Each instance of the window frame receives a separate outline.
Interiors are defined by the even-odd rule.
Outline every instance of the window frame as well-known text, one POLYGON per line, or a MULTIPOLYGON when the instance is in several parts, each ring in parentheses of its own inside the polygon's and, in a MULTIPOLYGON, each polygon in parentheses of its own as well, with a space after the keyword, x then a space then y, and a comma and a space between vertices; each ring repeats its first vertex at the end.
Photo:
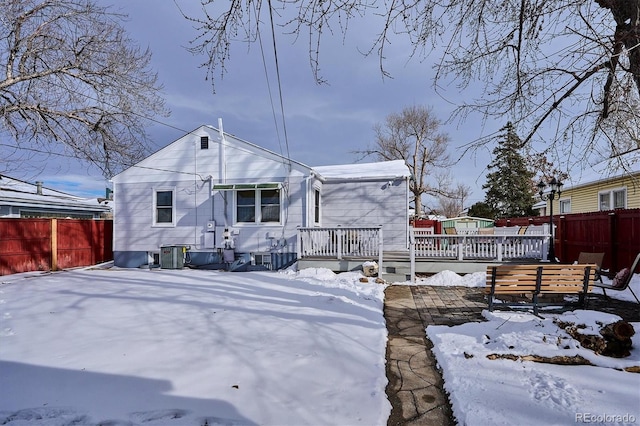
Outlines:
POLYGON ((175 187, 159 187, 157 188, 153 188, 152 196, 153 200, 152 225, 154 227, 176 227, 176 192, 175 187), (158 192, 171 192, 171 221, 169 222, 162 221, 158 221, 158 208, 166 209, 169 207, 165 206, 158 206, 158 192))
POLYGON ((255 188, 239 188, 234 191, 234 223, 239 226, 272 225, 282 225, 283 211, 283 193, 282 188, 278 187, 277 188, 263 187, 262 188, 257 184, 255 188), (263 191, 276 191, 278 196, 278 221, 263 221, 263 207, 273 206, 273 204, 264 205, 262 195, 263 191), (253 221, 240 221, 238 212, 239 204, 239 199, 238 195, 242 192, 254 192, 253 202, 254 212, 253 221))
POLYGON ((559 210, 560 214, 567 214, 571 213, 571 198, 566 197, 568 198, 563 198, 559 200, 559 210))
POLYGON ((627 187, 615 187, 617 188, 612 188, 598 192, 598 211, 606 211, 620 209, 626 209, 628 200, 627 193, 627 187), (623 194, 623 202, 621 206, 616 206, 616 195, 621 193, 623 194), (603 209, 603 204, 602 200, 606 195, 607 201, 607 207, 603 209))
POLYGON ((313 213, 313 222, 316 226, 321 224, 321 209, 322 201, 321 203, 322 198, 320 189, 314 188, 313 213))

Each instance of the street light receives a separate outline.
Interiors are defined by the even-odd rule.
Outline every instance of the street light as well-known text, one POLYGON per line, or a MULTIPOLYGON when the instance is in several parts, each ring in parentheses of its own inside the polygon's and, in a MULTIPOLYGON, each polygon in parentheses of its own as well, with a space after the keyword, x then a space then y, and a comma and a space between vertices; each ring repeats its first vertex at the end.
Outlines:
POLYGON ((549 221, 551 237, 548 254, 549 261, 553 263, 556 262, 554 243, 553 213, 553 204, 556 194, 560 198, 563 183, 554 177, 547 183, 550 188, 549 193, 545 195, 544 191, 547 186, 542 180, 538 184, 539 193, 541 200, 549 200, 549 221))

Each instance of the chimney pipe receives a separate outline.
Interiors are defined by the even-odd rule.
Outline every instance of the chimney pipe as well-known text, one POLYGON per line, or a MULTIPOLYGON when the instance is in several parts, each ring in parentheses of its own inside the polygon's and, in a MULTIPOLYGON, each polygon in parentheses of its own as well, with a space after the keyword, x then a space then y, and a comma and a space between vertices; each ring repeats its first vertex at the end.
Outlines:
POLYGON ((42 195, 43 182, 41 181, 36 181, 36 191, 37 195, 42 195))

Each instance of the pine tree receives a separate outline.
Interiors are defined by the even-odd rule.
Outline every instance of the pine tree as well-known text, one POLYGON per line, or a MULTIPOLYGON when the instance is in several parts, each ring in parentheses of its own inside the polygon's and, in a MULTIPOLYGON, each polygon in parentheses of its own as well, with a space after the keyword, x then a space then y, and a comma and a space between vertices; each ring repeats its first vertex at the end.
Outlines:
POLYGON ((535 174, 528 169, 524 158, 520 152, 522 141, 518 136, 512 123, 508 122, 506 126, 501 129, 502 133, 499 137, 498 145, 493 151, 494 159, 488 167, 487 181, 482 188, 486 190, 485 202, 496 214, 496 218, 516 217, 538 215, 533 209, 535 189, 531 182, 535 174))

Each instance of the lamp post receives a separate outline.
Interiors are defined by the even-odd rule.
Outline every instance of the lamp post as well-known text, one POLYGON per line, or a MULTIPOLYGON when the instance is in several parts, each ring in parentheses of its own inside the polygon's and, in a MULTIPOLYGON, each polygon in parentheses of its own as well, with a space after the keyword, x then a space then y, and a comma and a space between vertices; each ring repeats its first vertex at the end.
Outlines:
POLYGON ((556 262, 554 243, 553 211, 553 202, 557 194, 559 200, 563 183, 554 177, 547 183, 550 188, 549 192, 545 195, 544 191, 547 186, 542 180, 538 184, 539 193, 541 200, 549 200, 549 220, 551 239, 548 252, 549 261, 553 263, 556 262))

